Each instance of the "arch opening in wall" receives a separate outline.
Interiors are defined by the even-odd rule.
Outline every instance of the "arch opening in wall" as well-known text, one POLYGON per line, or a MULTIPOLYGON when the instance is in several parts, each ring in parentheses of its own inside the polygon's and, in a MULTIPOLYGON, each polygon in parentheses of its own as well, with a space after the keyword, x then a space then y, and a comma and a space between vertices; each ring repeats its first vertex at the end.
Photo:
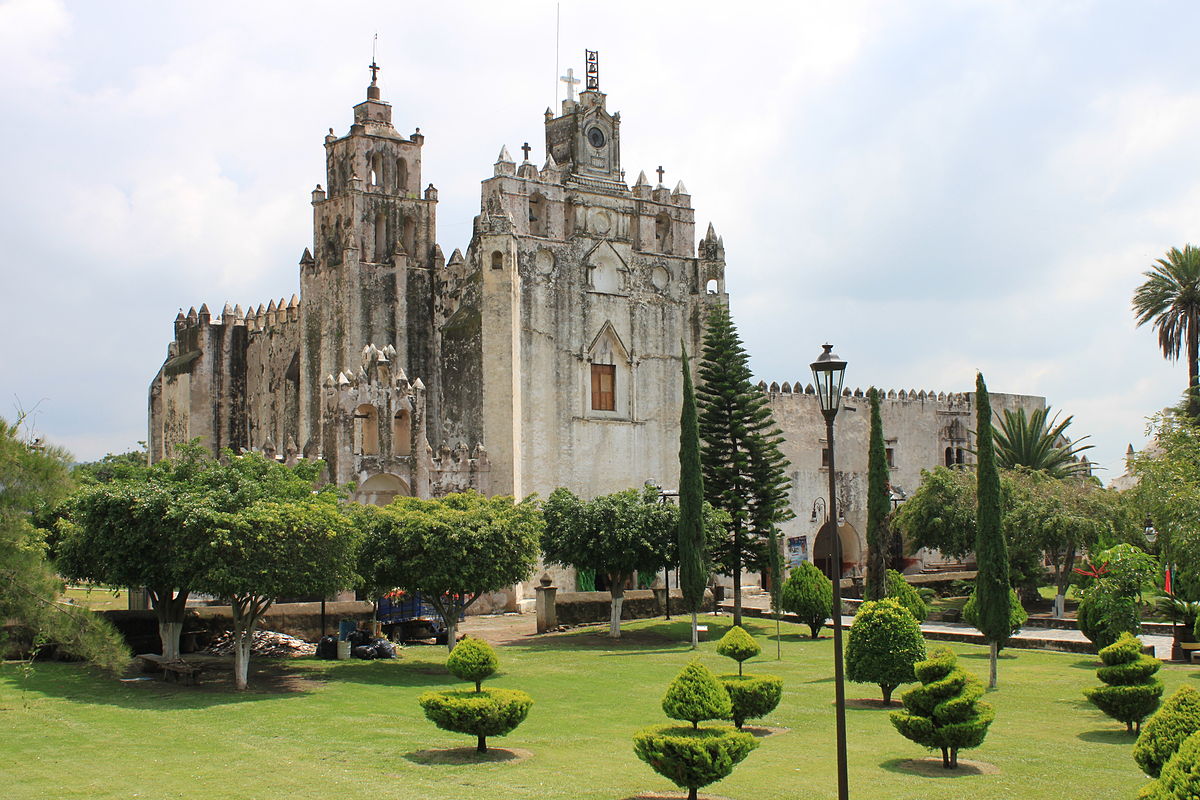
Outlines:
POLYGON ((381 211, 376 214, 374 229, 374 253, 376 262, 382 262, 387 258, 386 227, 386 217, 385 212, 381 211))
POLYGON ((372 157, 369 171, 368 182, 370 186, 377 187, 381 185, 383 176, 383 156, 379 153, 375 153, 372 157))
POLYGON ((853 526, 846 522, 833 526, 827 520, 820 530, 813 545, 813 561, 831 580, 848 576, 860 562, 862 557, 862 546, 857 532, 853 526), (842 563, 836 570, 833 561, 833 533, 835 526, 840 540, 842 563))
POLYGON ((416 221, 411 217, 404 219, 403 226, 402 239, 405 250, 411 258, 417 255, 415 246, 416 228, 416 221))
POLYGON ((396 164, 396 192, 399 194, 406 194, 408 189, 408 165, 405 159, 402 157, 397 159, 396 164))
POLYGON ((954 451, 952 447, 948 447, 945 449, 944 460, 945 466, 948 467, 953 466, 954 462, 954 451))
POLYGON ((503 254, 499 251, 493 251, 491 255, 491 269, 496 270, 502 270, 504 265, 503 262, 503 254))
POLYGON ((378 455, 379 449, 378 412, 375 406, 368 404, 362 404, 356 409, 354 415, 354 453, 361 455, 378 455))
POLYGON ((655 248, 657 252, 667 253, 671 252, 673 240, 672 229, 672 221, 669 215, 664 211, 658 214, 655 219, 655 248))
POLYGON ((393 456, 404 457, 411 455, 411 442, 412 434, 411 430, 410 415, 407 410, 402 409, 396 413, 393 420, 392 443, 393 456))
POLYGON ((358 485, 351 499, 358 504, 384 506, 389 504, 396 496, 411 496, 411 492, 407 483, 401 477, 388 473, 380 473, 372 476, 358 485))
POLYGON ((544 196, 539 192, 535 192, 528 198, 528 227, 530 235, 543 237, 548 235, 547 216, 546 212, 548 205, 544 196))
POLYGON ((717 294, 719 290, 719 285, 717 279, 709 279, 706 284, 706 294, 717 294))

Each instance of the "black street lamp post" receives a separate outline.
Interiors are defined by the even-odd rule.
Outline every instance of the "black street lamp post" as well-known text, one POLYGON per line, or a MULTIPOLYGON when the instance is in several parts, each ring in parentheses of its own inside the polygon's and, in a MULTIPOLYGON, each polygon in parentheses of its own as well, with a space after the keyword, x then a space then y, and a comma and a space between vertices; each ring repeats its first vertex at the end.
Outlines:
POLYGON ((834 564, 833 597, 833 622, 835 690, 836 736, 838 800, 848 800, 848 792, 842 636, 841 627, 842 607, 841 584, 842 550, 836 521, 839 517, 837 508, 834 433, 834 421, 839 409, 846 363, 832 352, 832 345, 824 344, 822 352, 811 366, 816 385, 817 395, 827 428, 829 482, 828 519, 832 527, 834 564))

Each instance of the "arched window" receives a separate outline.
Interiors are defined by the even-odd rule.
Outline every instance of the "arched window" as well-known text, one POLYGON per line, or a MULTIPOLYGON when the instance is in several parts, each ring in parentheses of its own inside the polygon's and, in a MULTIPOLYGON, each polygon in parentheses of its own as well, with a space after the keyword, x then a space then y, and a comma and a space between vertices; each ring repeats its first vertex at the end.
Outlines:
POLYGON ((944 458, 945 462, 945 466, 949 467, 954 465, 954 455, 953 448, 947 447, 945 450, 945 454, 944 458))
POLYGON ((387 258, 386 225, 386 216, 381 210, 376 216, 374 230, 374 248, 375 260, 377 263, 382 262, 387 258))
POLYGON ((491 268, 494 270, 499 270, 503 269, 503 254, 499 251, 493 251, 491 255, 491 268))
POLYGON ((380 153, 376 153, 372 156, 371 165, 369 172, 369 185, 376 187, 382 185, 383 171, 383 158, 380 153))
POLYGON ((955 452, 955 464, 964 464, 964 452, 962 448, 957 448, 955 452))
POLYGON ((415 230, 416 226, 414 218, 409 217, 404 220, 403 227, 403 245, 410 258, 416 256, 415 241, 415 230))
POLYGON ((373 405, 363 404, 356 409, 354 416, 354 448, 356 453, 362 455, 377 455, 379 452, 378 411, 373 405))
POLYGON ((408 168, 407 161, 402 157, 397 159, 396 164, 396 192, 399 194, 406 194, 408 189, 408 168))
POLYGON ((714 279, 710 279, 706 285, 706 290, 707 294, 718 294, 718 281, 714 279))
POLYGON ((393 456, 402 457, 411 455, 411 429, 409 412, 403 409, 396 413, 393 421, 392 444, 393 456))
POLYGON ((547 224, 546 211, 547 204, 543 195, 538 191, 530 196, 528 203, 529 208, 528 212, 529 234, 536 236, 547 236, 547 224))
POLYGON ((668 253, 672 251, 672 222, 670 217, 665 211, 659 213, 655 220, 655 248, 657 252, 668 253))

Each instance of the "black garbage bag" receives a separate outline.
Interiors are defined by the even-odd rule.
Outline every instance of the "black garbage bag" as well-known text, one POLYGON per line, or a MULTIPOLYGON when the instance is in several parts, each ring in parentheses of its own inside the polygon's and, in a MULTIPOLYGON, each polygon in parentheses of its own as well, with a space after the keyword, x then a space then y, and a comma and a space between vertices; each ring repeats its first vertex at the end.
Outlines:
POLYGON ((354 657, 367 660, 376 658, 375 650, 372 644, 354 646, 351 652, 354 657))
POLYGON ((373 640, 371 647, 372 647, 375 653, 375 658, 380 659, 391 659, 396 657, 396 652, 395 645, 386 639, 378 638, 373 640))
POLYGON ((317 644, 316 657, 322 659, 335 660, 337 657, 337 637, 333 635, 328 635, 321 637, 317 644))
POLYGON ((368 632, 361 630, 356 630, 347 635, 347 639, 345 639, 351 643, 352 648, 369 644, 371 639, 371 638, 368 632))

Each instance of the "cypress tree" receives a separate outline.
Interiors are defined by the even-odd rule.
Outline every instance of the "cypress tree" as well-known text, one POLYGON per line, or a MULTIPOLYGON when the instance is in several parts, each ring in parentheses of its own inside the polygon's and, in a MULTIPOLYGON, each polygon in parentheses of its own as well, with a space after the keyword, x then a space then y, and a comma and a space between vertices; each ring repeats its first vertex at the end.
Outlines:
POLYGON ((989 689, 997 686, 997 659, 999 646, 1011 636, 1009 566, 1007 548, 1002 529, 999 473, 993 445, 990 399, 982 373, 977 373, 976 391, 977 481, 977 530, 975 550, 978 567, 975 595, 978 603, 978 628, 990 645, 990 664, 989 689))
POLYGON ((870 433, 868 459, 867 524, 867 570, 865 591, 867 600, 878 600, 886 596, 886 574, 890 541, 887 518, 890 510, 890 473, 887 461, 878 390, 873 387, 869 391, 870 409, 870 433))
POLYGON ((703 505, 704 485, 700 459, 698 426, 695 398, 686 346, 682 346, 683 393, 683 406, 681 414, 679 502, 680 506, 678 536, 679 558, 679 581, 685 608, 691 613, 692 627, 692 650, 698 646, 697 613, 703 603, 703 595, 708 579, 705 561, 705 536, 703 522, 703 505))
POLYGON ((764 393, 752 383, 747 356, 726 307, 719 304, 712 306, 707 323, 699 372, 700 384, 696 391, 705 499, 730 515, 729 538, 714 560, 734 581, 734 624, 741 624, 741 572, 746 567, 761 567, 765 560, 764 541, 788 512, 787 496, 789 485, 786 475, 787 462, 780 450, 781 433, 776 426, 764 393))

